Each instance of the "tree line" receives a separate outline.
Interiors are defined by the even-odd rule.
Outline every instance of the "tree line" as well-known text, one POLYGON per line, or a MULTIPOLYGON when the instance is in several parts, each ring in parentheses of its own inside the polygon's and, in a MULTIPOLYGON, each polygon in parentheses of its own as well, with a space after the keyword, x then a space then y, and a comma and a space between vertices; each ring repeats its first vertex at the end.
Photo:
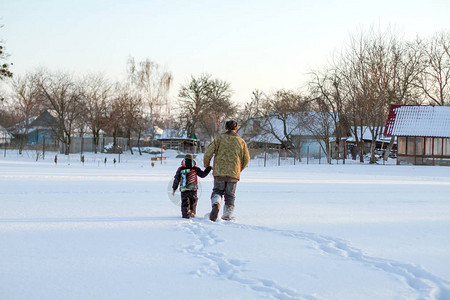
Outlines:
MULTIPOLYGON (((365 127, 369 129, 372 139, 370 154, 370 163, 376 162, 375 153, 375 146, 384 126, 391 104, 414 105, 450 105, 450 32, 446 31, 440 32, 427 39, 417 38, 412 41, 401 40, 391 31, 379 32, 371 29, 353 36, 341 52, 336 54, 324 68, 310 72, 310 78, 302 92, 278 91, 268 96, 258 90, 253 93, 253 99, 245 107, 245 116, 265 116, 268 121, 264 122, 264 131, 270 132, 281 142, 295 151, 296 147, 292 138, 292 132, 297 127, 306 128, 321 144, 325 153, 330 153, 329 141, 332 136, 335 141, 335 151, 338 151, 342 138, 348 135, 349 131, 354 135, 361 162, 364 158, 364 143, 361 139, 365 127), (283 124, 283 132, 280 137, 272 130, 270 119, 283 124), (297 112, 316 112, 312 114, 296 114, 296 118, 291 117, 297 112)), ((386 160, 394 142, 392 137, 384 158, 386 160)))
POLYGON ((58 120, 57 137, 69 149, 72 136, 76 133, 91 133, 98 148, 100 134, 103 132, 114 137, 140 138, 145 130, 155 127, 185 129, 190 136, 195 133, 211 138, 220 133, 224 120, 235 117, 243 127, 252 120, 259 120, 260 127, 256 131, 273 135, 287 149, 294 152, 300 147, 294 136, 295 128, 306 128, 321 144, 325 153, 330 153, 329 140, 333 136, 337 148, 350 129, 354 135, 362 162, 364 148, 361 139, 363 126, 369 128, 372 136, 371 163, 375 161, 375 145, 385 121, 391 104, 415 104, 450 105, 450 33, 445 31, 437 33, 433 37, 404 40, 389 31, 381 32, 370 29, 350 37, 349 41, 340 53, 336 53, 325 67, 310 72, 308 82, 295 91, 282 89, 277 91, 264 92, 255 88, 248 102, 240 106, 232 101, 233 92, 230 83, 207 74, 193 76, 179 88, 177 99, 170 99, 169 93, 173 80, 171 73, 149 59, 137 62, 132 58, 128 59, 125 79, 114 83, 103 74, 90 74, 79 76, 66 72, 39 69, 7 80, 6 76, 1 77, 3 82, 8 82, 12 92, 8 99, 0 104, 0 124, 7 127, 36 115, 46 109, 52 111, 58 120), (275 122, 282 125, 282 130, 276 129, 275 122))

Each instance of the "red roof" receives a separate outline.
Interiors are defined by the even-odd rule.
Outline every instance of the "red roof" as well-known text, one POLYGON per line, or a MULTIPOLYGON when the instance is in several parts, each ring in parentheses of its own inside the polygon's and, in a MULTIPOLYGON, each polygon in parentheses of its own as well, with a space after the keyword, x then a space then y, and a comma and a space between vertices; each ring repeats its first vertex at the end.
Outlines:
POLYGON ((431 106, 409 105, 391 105, 389 114, 384 131, 384 136, 410 136, 433 137, 450 137, 450 106, 431 106))

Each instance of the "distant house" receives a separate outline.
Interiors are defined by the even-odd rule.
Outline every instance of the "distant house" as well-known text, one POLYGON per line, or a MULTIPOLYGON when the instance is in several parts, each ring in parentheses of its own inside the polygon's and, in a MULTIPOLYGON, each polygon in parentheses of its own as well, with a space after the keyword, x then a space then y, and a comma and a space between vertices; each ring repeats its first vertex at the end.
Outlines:
POLYGON ((46 144, 56 144, 57 140, 55 128, 57 128, 57 120, 49 111, 45 111, 36 117, 32 117, 17 124, 9 128, 8 129, 14 137, 16 139, 22 139, 28 144, 43 144, 44 140, 46 144))
POLYGON ((186 130, 167 129, 162 132, 161 136, 157 140, 161 141, 166 149, 171 149, 180 151, 185 152, 197 153, 199 145, 199 142, 195 134, 189 138, 186 130))
POLYGON ((0 124, 0 144, 9 144, 11 143, 11 139, 12 135, 3 127, 0 124))
MULTIPOLYGON (((286 120, 286 131, 291 135, 293 144, 295 145, 302 155, 309 152, 310 156, 314 156, 318 157, 324 155, 321 148, 326 148, 324 144, 327 139, 335 135, 335 126, 333 121, 329 115, 315 112, 301 112, 297 113, 292 113, 286 120)), ((239 129, 238 133, 246 140, 250 147, 256 148, 260 147, 277 148, 283 145, 287 141, 284 131, 284 122, 274 117, 262 118, 253 119, 239 129)))
MULTIPOLYGON (((356 142, 357 140, 363 143, 364 147, 363 152, 364 154, 369 153, 372 145, 372 135, 369 126, 362 126, 360 127, 351 127, 350 133, 350 137, 346 138, 346 150, 352 155, 354 159, 357 153, 356 148, 357 147, 356 142)), ((375 143, 375 148, 384 153, 384 151, 390 143, 391 138, 384 136, 383 132, 384 128, 380 126, 375 143)), ((393 146, 391 150, 395 153, 397 146, 396 139, 393 146)))
POLYGON ((432 165, 443 165, 450 166, 450 106, 442 106, 392 105, 389 114, 384 131, 385 136, 397 136, 397 164, 432 165))

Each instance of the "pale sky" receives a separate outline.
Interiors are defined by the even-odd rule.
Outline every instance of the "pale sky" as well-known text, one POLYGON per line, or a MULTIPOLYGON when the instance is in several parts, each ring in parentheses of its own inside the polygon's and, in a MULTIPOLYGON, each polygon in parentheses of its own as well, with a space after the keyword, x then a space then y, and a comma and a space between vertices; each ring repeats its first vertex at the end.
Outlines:
POLYGON ((229 0, 213 1, 129 0, 120 1, 92 0, 0 0, 0 24, 5 25, 0 31, 0 38, 6 42, 6 49, 14 65, 11 70, 18 75, 39 67, 83 74, 91 72, 103 72, 113 80, 124 78, 127 58, 132 56, 138 61, 148 58, 158 63, 173 74, 174 82, 170 96, 176 97, 181 84, 187 84, 191 75, 198 76, 203 73, 210 73, 213 77, 230 82, 234 93, 234 100, 241 103, 249 101, 254 88, 269 93, 282 88, 296 90, 305 84, 308 72, 327 64, 333 54, 340 51, 350 35, 355 35, 371 26, 383 29, 390 27, 404 39, 412 39, 416 36, 427 37, 442 30, 450 30, 450 0, 380 0, 376 1, 286 0, 273 1, 259 0, 242 1, 229 0))

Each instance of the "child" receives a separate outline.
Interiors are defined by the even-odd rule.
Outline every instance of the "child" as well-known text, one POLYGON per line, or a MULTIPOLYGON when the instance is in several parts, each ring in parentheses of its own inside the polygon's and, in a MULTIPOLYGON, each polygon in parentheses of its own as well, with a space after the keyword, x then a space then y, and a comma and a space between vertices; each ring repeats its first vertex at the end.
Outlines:
POLYGON ((198 198, 197 195, 198 184, 197 183, 197 175, 203 178, 207 176, 211 170, 211 167, 207 167, 203 172, 200 168, 196 167, 196 163, 194 159, 192 154, 187 154, 181 163, 181 167, 179 167, 174 177, 173 188, 173 195, 180 184, 181 198, 181 210, 183 218, 188 218, 195 217, 198 198))

